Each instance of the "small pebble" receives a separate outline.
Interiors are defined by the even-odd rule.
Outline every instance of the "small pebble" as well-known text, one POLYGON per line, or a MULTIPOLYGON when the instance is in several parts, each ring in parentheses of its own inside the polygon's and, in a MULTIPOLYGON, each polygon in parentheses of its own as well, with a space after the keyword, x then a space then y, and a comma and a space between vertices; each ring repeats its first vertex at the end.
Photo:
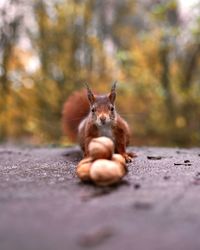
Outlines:
POLYGON ((149 202, 145 201, 139 201, 135 202, 133 206, 134 206, 135 209, 144 210, 148 210, 152 208, 153 206, 153 204, 149 202))
POLYGON ((147 156, 147 159, 152 160, 161 160, 163 158, 160 156, 147 156))
POLYGON ((113 236, 114 232, 115 231, 111 228, 107 227, 103 227, 101 228, 95 229, 90 232, 86 232, 85 234, 80 237, 79 241, 79 245, 82 247, 87 248, 91 248, 91 249, 102 244, 109 238, 113 236))
POLYGON ((142 186, 138 183, 134 184, 134 186, 135 189, 140 189, 141 187, 142 186))

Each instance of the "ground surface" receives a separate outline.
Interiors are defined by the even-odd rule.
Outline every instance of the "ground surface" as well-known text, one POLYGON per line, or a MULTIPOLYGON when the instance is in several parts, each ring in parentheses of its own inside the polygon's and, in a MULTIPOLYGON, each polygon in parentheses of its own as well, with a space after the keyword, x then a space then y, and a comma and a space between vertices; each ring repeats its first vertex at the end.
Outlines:
POLYGON ((200 249, 200 149, 195 149, 135 148, 138 156, 129 166, 129 173, 123 182, 119 186, 104 189, 82 184, 75 175, 75 166, 81 157, 78 148, 27 148, 0 146, 0 250, 63 250, 84 249, 121 250, 125 249, 172 250, 189 250, 200 249))

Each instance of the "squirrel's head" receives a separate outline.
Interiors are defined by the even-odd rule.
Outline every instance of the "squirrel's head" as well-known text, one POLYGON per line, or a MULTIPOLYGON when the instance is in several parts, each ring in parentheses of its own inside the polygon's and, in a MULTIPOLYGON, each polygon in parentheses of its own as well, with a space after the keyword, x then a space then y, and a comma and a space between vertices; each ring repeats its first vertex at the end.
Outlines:
POLYGON ((93 93, 87 84, 86 85, 87 90, 87 94, 90 106, 90 114, 93 120, 97 126, 104 126, 113 123, 116 117, 115 104, 114 106, 116 95, 116 82, 114 82, 114 83, 109 94, 101 95, 94 95, 93 93))

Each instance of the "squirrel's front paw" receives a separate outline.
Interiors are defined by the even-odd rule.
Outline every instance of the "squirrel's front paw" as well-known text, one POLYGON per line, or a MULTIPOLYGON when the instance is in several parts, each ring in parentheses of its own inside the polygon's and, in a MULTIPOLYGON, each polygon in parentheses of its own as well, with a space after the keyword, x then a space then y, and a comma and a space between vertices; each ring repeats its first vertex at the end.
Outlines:
POLYGON ((125 158, 126 162, 127 163, 128 163, 132 162, 133 158, 137 157, 137 155, 136 154, 131 152, 128 152, 121 155, 125 158))
POLYGON ((132 162, 132 159, 133 157, 127 153, 125 153, 121 155, 125 158, 126 163, 128 163, 132 162))

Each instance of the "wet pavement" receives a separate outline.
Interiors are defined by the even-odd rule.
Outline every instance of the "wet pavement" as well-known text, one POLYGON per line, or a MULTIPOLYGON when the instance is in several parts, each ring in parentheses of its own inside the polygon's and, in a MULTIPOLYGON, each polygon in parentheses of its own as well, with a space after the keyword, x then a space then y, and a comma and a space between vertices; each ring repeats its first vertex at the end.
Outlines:
POLYGON ((129 148, 136 152, 138 156, 132 163, 128 165, 129 173, 119 185, 105 188, 96 187, 90 184, 82 184, 75 175, 75 166, 82 157, 78 148, 40 148, 5 146, 1 145, 0 150, 0 250, 62 250, 85 249, 120 250, 124 249, 159 250, 190 250, 200 249, 200 149, 156 148, 129 148))

